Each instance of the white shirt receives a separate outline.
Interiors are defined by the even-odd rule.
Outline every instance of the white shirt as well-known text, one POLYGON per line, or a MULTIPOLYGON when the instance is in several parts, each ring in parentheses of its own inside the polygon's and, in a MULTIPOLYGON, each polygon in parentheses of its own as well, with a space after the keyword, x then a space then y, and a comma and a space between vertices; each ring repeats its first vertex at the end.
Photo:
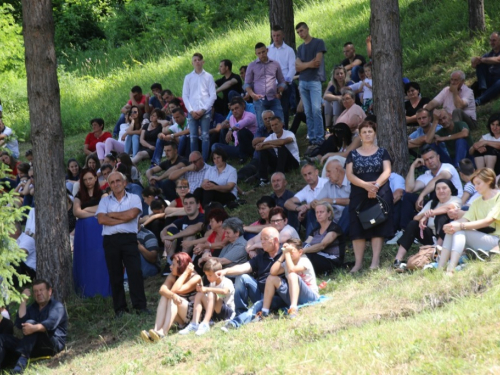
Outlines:
POLYGON ((390 175, 389 180, 390 187, 393 194, 396 190, 400 189, 405 190, 405 179, 400 175, 396 173, 392 172, 390 175))
POLYGON ((211 109, 217 97, 216 92, 215 83, 212 75, 203 70, 199 75, 194 71, 187 75, 184 80, 182 93, 182 97, 185 106, 188 112, 204 110, 208 113, 211 109))
POLYGON ((5 135, 10 138, 9 139, 4 145, 6 148, 10 150, 15 158, 19 158, 19 151, 18 140, 13 138, 13 133, 12 129, 6 126, 5 125, 3 132, 0 133, 5 135))
POLYGON ((274 43, 268 47, 268 58, 277 61, 280 65, 281 69, 286 82, 291 82, 296 73, 295 62, 296 58, 295 53, 292 48, 283 42, 282 47, 275 47, 274 43))
POLYGON ((223 278, 220 284, 216 284, 216 282, 211 282, 209 285, 210 288, 229 289, 229 293, 225 295, 221 294, 218 294, 218 297, 223 300, 224 304, 231 308, 234 312, 235 310, 234 297, 235 292, 234 285, 232 281, 226 277, 223 277, 223 278))
POLYGON ((488 132, 486 135, 485 133, 482 137, 483 140, 487 141, 500 142, 500 138, 496 138, 490 134, 488 132))
POLYGON ((318 182, 315 188, 313 189, 309 186, 311 185, 306 185, 303 189, 296 193, 294 197, 298 198, 300 203, 305 201, 308 204, 317 198, 326 183, 329 182, 329 179, 319 177, 318 182))
POLYGON ((210 166, 205 173, 204 179, 215 183, 220 186, 226 185, 230 183, 234 183, 235 184, 231 192, 237 198, 237 172, 235 168, 228 164, 220 174, 216 166, 210 166))
POLYGON ((142 204, 138 195, 127 192, 125 194, 119 202, 112 193, 108 196, 101 199, 98 206, 95 216, 97 218, 98 214, 102 213, 117 212, 122 212, 134 208, 138 208, 140 211, 136 218, 126 223, 114 225, 103 225, 102 235, 112 235, 120 233, 138 233, 138 222, 140 215, 142 212, 142 204))
MULTIPOLYGON (((308 257, 304 253, 299 259, 296 266, 302 266, 306 268, 303 271, 297 272, 297 276, 301 277, 305 284, 319 297, 319 292, 316 280, 316 277, 314 269, 308 257)), ((281 264, 285 271, 285 274, 288 278, 288 271, 286 261, 281 264)))
MULTIPOLYGON (((436 174, 436 177, 442 171, 448 171, 452 175, 451 179, 450 179, 452 183, 456 188, 458 192, 457 197, 461 198, 463 194, 463 187, 458 173, 454 166, 448 163, 442 163, 441 167, 436 174)), ((435 176, 432 175, 430 170, 427 170, 426 172, 418 177, 417 180, 423 182, 425 186, 432 180, 435 176)))
MULTIPOLYGON (((283 132, 282 136, 278 138, 275 133, 273 133, 267 137, 264 141, 264 142, 276 140, 280 139, 281 140, 289 138, 293 138, 293 142, 291 142, 285 145, 290 152, 296 160, 300 163, 300 160, 299 151, 295 135, 293 132, 287 130, 283 130, 283 132)), ((278 152, 277 148, 273 148, 277 156, 278 152)))

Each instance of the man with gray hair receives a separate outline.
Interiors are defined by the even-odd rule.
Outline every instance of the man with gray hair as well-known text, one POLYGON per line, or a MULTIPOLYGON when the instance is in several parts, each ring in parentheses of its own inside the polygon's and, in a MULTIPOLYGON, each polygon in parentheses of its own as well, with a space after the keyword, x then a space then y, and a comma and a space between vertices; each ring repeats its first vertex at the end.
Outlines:
POLYGON ((477 127, 476 105, 475 103, 473 91, 465 85, 465 72, 458 70, 452 72, 450 79, 450 85, 446 87, 430 102, 422 107, 430 111, 436 108, 441 107, 447 112, 451 114, 454 122, 461 121, 466 122, 470 129, 473 129, 477 127))
POLYGON ((491 51, 481 57, 473 57, 471 61, 472 68, 476 69, 476 73, 478 81, 479 88, 481 92, 481 96, 476 99, 476 106, 483 105, 500 95, 500 33, 496 31, 489 36, 489 42, 492 49, 491 51))
POLYGON ((123 266, 126 269, 129 281, 130 295, 133 307, 137 313, 149 313, 146 307, 146 302, 140 256, 137 239, 138 225, 138 220, 142 210, 142 205, 139 196, 129 193, 125 189, 127 179, 121 172, 112 172, 108 177, 108 183, 112 191, 110 195, 101 199, 95 215, 98 221, 103 227, 103 244, 112 293, 114 310, 117 317, 128 311, 125 295, 123 266))

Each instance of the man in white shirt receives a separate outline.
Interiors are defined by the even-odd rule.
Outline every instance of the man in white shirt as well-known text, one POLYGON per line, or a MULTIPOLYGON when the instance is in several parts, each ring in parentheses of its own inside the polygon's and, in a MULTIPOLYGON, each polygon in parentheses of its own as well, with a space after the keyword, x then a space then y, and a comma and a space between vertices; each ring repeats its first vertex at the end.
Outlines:
POLYGON ((290 96, 295 88, 293 84, 293 78, 296 72, 295 63, 296 58, 294 50, 284 42, 284 35, 283 28, 276 24, 272 29, 272 37, 273 43, 268 48, 268 57, 273 60, 277 61, 280 65, 287 87, 283 92, 280 100, 284 116, 284 129, 288 130, 289 113, 290 105, 290 96))
POLYGON ((295 194, 296 195, 285 202, 285 208, 290 211, 298 211, 299 219, 306 228, 306 238, 311 234, 317 222, 314 210, 311 205, 311 204, 319 195, 328 179, 319 177, 319 172, 315 164, 309 163, 303 166, 301 170, 302 177, 303 177, 307 184, 304 188, 295 194))
POLYGON ((431 110, 441 106, 446 112, 452 114, 453 122, 460 121, 466 122, 470 129, 474 129, 477 128, 476 106, 473 91, 465 85, 465 73, 458 70, 451 73, 450 86, 446 87, 430 102, 422 107, 426 109, 431 110))
POLYGON ((264 186, 269 184, 268 173, 282 172, 284 173, 298 168, 300 160, 299 151, 296 139, 295 134, 290 131, 283 129, 283 122, 279 116, 273 116, 270 121, 273 133, 267 137, 264 141, 255 145, 255 150, 260 152, 259 169, 260 182, 259 186, 264 186))
POLYGON ((211 110, 217 96, 213 76, 203 69, 204 62, 203 57, 200 53, 195 53, 192 58, 193 71, 185 77, 183 86, 182 97, 185 106, 188 111, 188 124, 190 132, 190 139, 191 151, 198 151, 199 130, 201 126, 202 155, 205 161, 207 161, 210 153, 210 145, 209 130, 211 118, 211 110))
POLYGON ((1 118, 0 119, 0 148, 4 147, 10 150, 14 158, 19 159, 19 150, 18 141, 15 137, 13 131, 9 127, 5 126, 1 118))
POLYGON ((463 191, 463 187, 458 173, 453 165, 446 163, 441 163, 439 155, 430 145, 426 145, 422 149, 421 153, 422 157, 415 159, 410 168, 405 181, 405 191, 403 198, 401 210, 400 229, 403 231, 415 215, 423 208, 424 202, 424 198, 429 194, 434 193, 435 182, 440 179, 449 179, 457 189, 459 198, 461 198, 463 191), (429 169, 426 172, 415 179, 415 169, 424 165, 429 169))

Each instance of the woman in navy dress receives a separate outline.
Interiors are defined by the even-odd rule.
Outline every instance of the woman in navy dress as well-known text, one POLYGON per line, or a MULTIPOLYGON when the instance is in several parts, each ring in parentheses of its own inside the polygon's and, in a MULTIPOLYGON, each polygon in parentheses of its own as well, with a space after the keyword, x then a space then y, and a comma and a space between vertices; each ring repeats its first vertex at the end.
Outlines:
POLYGON ((380 255, 384 239, 393 236, 392 209, 393 197, 388 180, 391 173, 391 160, 387 150, 376 146, 376 135, 377 125, 371 121, 363 121, 359 126, 359 134, 362 142, 362 146, 350 152, 346 161, 346 175, 351 184, 351 189, 349 207, 350 220, 349 235, 352 241, 355 258, 355 265, 350 272, 357 272, 362 268, 362 264, 366 240, 370 240, 373 253, 372 262, 370 268, 375 269, 379 267, 380 255), (377 195, 386 201, 389 207, 388 220, 373 228, 367 230, 363 228, 356 214, 356 208, 360 202, 365 201, 360 210, 364 210, 378 203, 377 195))
POLYGON ((73 262, 73 273, 76 292, 83 297, 92 297, 98 294, 106 297, 111 295, 111 291, 108 272, 104 254, 102 234, 102 227, 94 216, 103 193, 99 186, 97 175, 94 169, 83 169, 80 178, 80 189, 74 200, 74 205, 73 209, 74 215, 78 218, 75 231, 73 262))

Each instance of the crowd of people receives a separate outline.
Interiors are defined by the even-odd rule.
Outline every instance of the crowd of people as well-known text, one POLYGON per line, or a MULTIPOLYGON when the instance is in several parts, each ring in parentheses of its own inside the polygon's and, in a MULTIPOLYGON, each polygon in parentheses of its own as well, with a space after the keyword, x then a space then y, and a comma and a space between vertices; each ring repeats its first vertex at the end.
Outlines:
MULTIPOLYGON (((272 29, 272 45, 255 44, 256 59, 233 74, 231 60, 220 60, 218 80, 202 68, 205 62, 201 53, 192 55, 193 71, 186 75, 180 97, 154 82, 148 95, 134 85, 112 132, 106 132, 103 118, 94 118, 84 143, 85 165, 68 159, 66 180, 69 227, 60 229, 74 236, 73 271, 75 290, 81 297, 111 296, 116 318, 130 311, 125 295, 128 291, 134 312, 148 315, 143 279, 160 275, 167 277, 161 286, 154 327, 139 333, 145 343, 159 342, 177 323, 180 335, 208 333, 211 321, 224 321, 224 330, 265 319, 273 311, 284 308, 290 317, 298 316, 299 306, 320 300, 316 277, 347 267, 354 273, 361 271, 367 241, 371 242, 372 256, 370 269, 378 269, 384 243, 399 245, 393 267, 399 272, 406 270, 404 260, 414 241, 424 245, 434 245, 440 254, 434 265, 451 276, 466 255, 483 261, 497 251, 500 232, 500 193, 497 188, 498 156, 500 148, 500 114, 492 114, 487 123, 488 133, 474 143, 469 130, 479 127, 475 109, 500 95, 500 35, 496 31, 490 35, 491 52, 471 60, 478 77, 478 96, 465 83, 465 73, 454 70, 448 85, 432 100, 421 96, 419 83, 405 80, 405 106, 407 126, 414 128, 408 139, 408 149, 414 160, 406 177, 392 172, 389 152, 378 146, 376 117, 373 110, 371 39, 367 38, 368 59, 357 53, 351 41, 343 45, 344 60, 334 67, 324 93, 326 49, 324 41, 311 36, 308 25, 301 21, 295 28, 303 42, 296 52, 284 42, 284 32, 278 25, 272 29), (242 203, 247 193, 237 185, 243 181, 273 191, 256 200, 256 222, 247 223, 227 213, 242 203), (288 191, 286 174, 298 169, 306 184, 297 192, 288 191), (309 146, 301 158, 296 133, 301 121, 306 123, 309 146), (354 264, 344 263, 346 240, 352 241, 354 264), (142 177, 138 164, 146 159, 151 165, 142 177), (384 219, 363 215, 380 207, 384 219), (293 124, 289 127, 290 114, 294 112, 293 124)), ((26 153, 27 162, 18 162, 19 148, 13 132, 0 121, 0 159, 10 170, 2 189, 17 189, 17 204, 30 214, 17 228, 16 240, 28 256, 15 270, 32 278, 35 303, 27 307, 25 299, 17 314, 16 325, 23 330, 23 339, 14 338, 6 309, 0 322, 0 366, 6 366, 9 358, 16 357, 15 371, 22 372, 30 357, 59 352, 65 345, 67 318, 63 306, 53 299, 50 283, 36 278, 34 175, 31 150, 26 153)))

